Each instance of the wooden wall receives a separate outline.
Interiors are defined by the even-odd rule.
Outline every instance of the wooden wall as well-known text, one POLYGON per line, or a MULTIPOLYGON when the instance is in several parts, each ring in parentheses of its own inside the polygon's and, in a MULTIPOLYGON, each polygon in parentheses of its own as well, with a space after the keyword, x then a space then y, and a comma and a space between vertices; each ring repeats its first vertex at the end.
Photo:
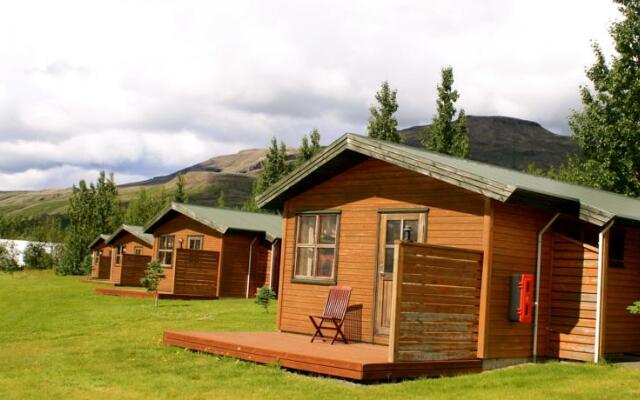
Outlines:
POLYGON ((475 359, 477 355, 479 311, 482 262, 482 251, 415 243, 397 242, 395 250, 397 255, 393 287, 393 305, 390 344, 390 362, 407 361, 456 360, 475 359))
POLYGON ((587 361, 593 361, 594 348, 598 250, 592 246, 578 242, 560 234, 553 233, 553 252, 550 290, 547 300, 550 306, 546 355, 551 357, 587 361))
MULTIPOLYGON (((142 246, 142 255, 148 258, 147 264, 150 261, 152 253, 152 248, 149 244, 133 235, 125 232, 125 233, 111 243, 110 242, 111 250, 111 281, 119 285, 130 285, 123 283, 123 277, 126 273, 122 269, 127 267, 123 263, 120 267, 115 264, 115 259, 118 246, 123 245, 125 246, 125 254, 134 255, 135 247, 142 246)), ((131 286, 140 286, 139 280, 136 284, 132 282, 131 286)))
MULTIPOLYGON (((203 250, 208 251, 221 252, 222 246, 222 236, 219 232, 188 217, 179 213, 175 213, 172 217, 162 224, 157 227, 153 233, 154 237, 153 254, 154 259, 158 257, 158 246, 159 236, 167 234, 175 236, 175 245, 176 249, 180 247, 179 241, 183 240, 183 247, 187 247, 187 236, 203 235, 203 250)), ((174 287, 174 268, 164 268, 165 278, 160 282, 159 291, 173 293, 174 287)), ((174 266, 176 254, 174 251, 174 266)))
POLYGON ((119 285, 124 286, 141 286, 140 280, 144 277, 145 271, 148 265, 151 260, 150 256, 146 255, 124 254, 122 257, 122 265, 120 269, 120 278, 119 285))
POLYGON ((236 232, 229 232, 224 236, 223 243, 223 247, 224 261, 222 267, 222 271, 220 293, 221 297, 246 297, 247 276, 249 263, 249 248, 254 238, 258 238, 253 247, 251 272, 249 294, 250 297, 254 297, 258 288, 268 283, 270 263, 269 262, 270 244, 262 239, 263 234, 236 232))
POLYGON ((105 244, 100 245, 95 247, 93 253, 92 266, 91 277, 95 279, 110 279, 111 259, 111 248, 105 244), (102 251, 102 256, 100 256, 100 251, 102 251))
POLYGON ((373 342, 373 323, 372 316, 376 273, 378 210, 382 208, 429 208, 427 219, 427 243, 482 250, 484 201, 480 195, 377 160, 367 160, 287 201, 285 207, 279 298, 278 328, 283 331, 306 333, 314 333, 307 315, 321 313, 326 299, 328 287, 324 285, 292 283, 295 217, 297 211, 314 210, 341 210, 337 266, 337 284, 352 287, 351 304, 361 304, 362 341, 373 342))
MULTIPOLYGON (((527 207, 491 201, 492 215, 491 266, 490 287, 488 293, 488 317, 486 323, 486 339, 484 353, 481 357, 488 358, 512 358, 531 357, 533 348, 533 325, 509 321, 509 303, 510 275, 520 273, 536 274, 537 232, 551 219, 552 214, 527 207)), ((545 238, 543 253, 543 267, 548 268, 550 238, 545 238)), ((548 289, 542 284, 541 295, 548 289)), ((545 334, 546 326, 540 331, 545 334)), ((546 323, 543 316, 541 323, 546 323)))
POLYGON ((605 308, 604 344, 603 349, 604 353, 640 353, 640 315, 632 315, 626 310, 627 306, 640 299, 640 231, 636 228, 625 228, 624 267, 618 268, 609 266, 607 273, 607 286, 605 308))
POLYGON ((219 252, 200 250, 177 249, 175 257, 175 274, 173 295, 198 296, 213 298, 217 297, 217 287, 219 268, 219 252))

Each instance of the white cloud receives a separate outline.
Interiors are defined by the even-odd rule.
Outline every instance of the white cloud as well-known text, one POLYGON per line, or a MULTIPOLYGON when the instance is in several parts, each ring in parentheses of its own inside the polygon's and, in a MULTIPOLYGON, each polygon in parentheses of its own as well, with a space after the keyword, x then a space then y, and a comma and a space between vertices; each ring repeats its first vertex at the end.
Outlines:
MULTIPOLYGON (((95 181, 100 171, 96 169, 84 168, 75 166, 61 165, 47 169, 38 169, 32 168, 16 173, 4 173, 0 172, 0 186, 5 190, 27 190, 35 188, 57 188, 70 186, 69 182, 77 182, 83 179, 89 182, 95 181)), ((117 184, 121 184, 138 181, 144 179, 142 175, 121 174, 116 175, 117 184)))
MULTIPOLYGON (((4 3, 0 7, 0 170, 5 176, 0 189, 7 189, 10 175, 67 166, 83 169, 114 168, 123 174, 149 176, 161 174, 238 148, 264 146, 273 134, 296 146, 301 134, 318 127, 326 143, 346 131, 365 132, 368 105, 383 79, 399 89, 399 120, 402 127, 429 121, 435 108, 435 91, 441 65, 453 65, 462 108, 474 115, 498 114, 535 120, 548 127, 566 131, 566 116, 571 108, 579 107, 578 86, 586 82, 583 69, 593 61, 589 40, 599 40, 608 54, 612 50, 606 29, 617 13, 611 0, 526 2, 513 0, 471 1, 325 1, 321 2, 275 1, 212 2, 208 1, 96 2, 62 0, 54 2, 30 1, 4 3)), ((63 187, 72 184, 74 176, 58 181, 63 187)))

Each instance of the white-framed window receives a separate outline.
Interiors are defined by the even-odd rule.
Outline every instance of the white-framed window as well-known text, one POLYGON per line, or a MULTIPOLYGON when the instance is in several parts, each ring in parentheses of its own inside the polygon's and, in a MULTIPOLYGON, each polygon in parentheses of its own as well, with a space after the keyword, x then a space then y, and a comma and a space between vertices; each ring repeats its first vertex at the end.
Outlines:
POLYGON ((134 249, 134 254, 137 255, 142 255, 142 246, 135 246, 134 249))
POLYGON ((295 256, 294 279, 336 281, 336 267, 337 245, 339 233, 339 213, 305 213, 297 215, 297 229, 295 249, 295 256))
POLYGON ((175 239, 173 235, 163 235, 159 237, 158 250, 158 258, 160 262, 163 267, 172 267, 174 244, 175 239))
POLYGON ((125 252, 125 245, 118 245, 116 249, 115 264, 117 265, 121 265, 122 261, 122 257, 125 252))
POLYGON ((197 236, 188 236, 187 239, 187 248, 193 250, 202 250, 203 246, 203 237, 204 236, 201 235, 197 236))

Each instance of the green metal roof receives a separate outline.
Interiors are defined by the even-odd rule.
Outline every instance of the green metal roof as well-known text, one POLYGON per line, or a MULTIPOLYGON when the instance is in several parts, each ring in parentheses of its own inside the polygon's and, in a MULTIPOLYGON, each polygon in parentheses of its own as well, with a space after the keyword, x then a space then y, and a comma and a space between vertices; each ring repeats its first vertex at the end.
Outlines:
POLYGON ((264 233, 267 240, 270 241, 281 238, 282 220, 279 215, 249 212, 227 209, 178 203, 174 202, 164 210, 150 223, 145 227, 144 232, 152 232, 165 218, 170 212, 177 212, 195 220, 223 234, 230 230, 237 230, 264 233))
POLYGON ((391 143, 353 134, 345 134, 305 164, 278 182, 269 190, 256 199, 258 206, 269 208, 281 208, 285 199, 303 191, 316 184, 333 176, 367 158, 378 159, 484 195, 502 202, 523 203, 556 208, 564 212, 574 213, 583 220, 602 226, 614 217, 631 221, 640 221, 640 200, 609 192, 553 180, 479 162, 457 158, 417 148, 391 143))
POLYGON ((89 249, 93 249, 100 241, 104 241, 105 243, 109 240, 110 236, 111 235, 105 234, 100 234, 88 247, 89 249))
POLYGON ((153 244, 153 235, 148 234, 144 232, 144 228, 140 226, 123 224, 120 228, 113 233, 113 234, 104 242, 108 244, 112 242, 123 234, 125 233, 129 233, 150 245, 151 247, 153 244))

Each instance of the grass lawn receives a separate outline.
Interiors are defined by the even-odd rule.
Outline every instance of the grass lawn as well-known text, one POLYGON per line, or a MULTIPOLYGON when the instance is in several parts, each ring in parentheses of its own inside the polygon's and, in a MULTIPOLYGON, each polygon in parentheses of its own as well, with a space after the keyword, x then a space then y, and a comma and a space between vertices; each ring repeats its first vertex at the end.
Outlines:
POLYGON ((524 366, 486 373, 450 378, 416 380, 390 384, 360 385, 332 379, 307 376, 286 372, 275 367, 263 366, 162 346, 161 339, 163 330, 274 330, 275 313, 266 314, 250 300, 191 301, 162 300, 157 309, 151 300, 96 295, 94 291, 96 285, 82 284, 77 277, 59 277, 47 272, 24 272, 12 276, 0 275, 0 399, 138 399, 142 398, 173 399, 224 399, 363 398, 496 399, 621 399, 640 398, 640 371, 621 367, 550 363, 524 366))

